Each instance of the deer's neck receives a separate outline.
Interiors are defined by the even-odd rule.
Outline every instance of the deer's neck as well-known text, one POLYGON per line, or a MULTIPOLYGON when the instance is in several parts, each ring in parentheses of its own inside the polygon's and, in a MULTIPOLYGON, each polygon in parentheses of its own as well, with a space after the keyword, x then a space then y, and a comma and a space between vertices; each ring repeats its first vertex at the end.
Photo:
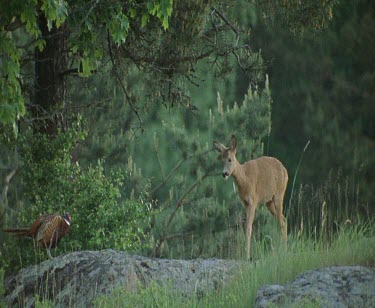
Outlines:
POLYGON ((246 180, 243 164, 242 166, 236 159, 235 164, 235 168, 232 174, 237 185, 239 189, 240 189, 245 186, 246 180))

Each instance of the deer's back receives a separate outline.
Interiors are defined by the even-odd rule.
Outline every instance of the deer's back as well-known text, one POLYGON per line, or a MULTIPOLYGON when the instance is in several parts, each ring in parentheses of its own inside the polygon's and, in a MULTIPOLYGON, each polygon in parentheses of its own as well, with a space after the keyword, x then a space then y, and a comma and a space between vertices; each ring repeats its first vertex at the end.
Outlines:
POLYGON ((264 203, 270 201, 274 195, 278 195, 282 194, 282 198, 286 188, 288 177, 287 170, 280 161, 273 157, 264 156, 247 162, 243 165, 246 178, 248 179, 245 191, 242 193, 249 193, 256 198, 258 203, 264 203))

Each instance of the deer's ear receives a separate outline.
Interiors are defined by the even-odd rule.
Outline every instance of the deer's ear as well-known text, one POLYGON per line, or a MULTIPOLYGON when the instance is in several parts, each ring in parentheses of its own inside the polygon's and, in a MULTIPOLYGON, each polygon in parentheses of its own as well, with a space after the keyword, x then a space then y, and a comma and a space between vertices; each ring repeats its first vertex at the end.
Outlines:
POLYGON ((226 147, 222 144, 216 141, 213 142, 214 148, 215 148, 217 152, 222 153, 226 150, 226 147))
POLYGON ((230 143, 230 148, 234 151, 236 150, 237 146, 237 141, 235 136, 233 135, 232 135, 230 143))

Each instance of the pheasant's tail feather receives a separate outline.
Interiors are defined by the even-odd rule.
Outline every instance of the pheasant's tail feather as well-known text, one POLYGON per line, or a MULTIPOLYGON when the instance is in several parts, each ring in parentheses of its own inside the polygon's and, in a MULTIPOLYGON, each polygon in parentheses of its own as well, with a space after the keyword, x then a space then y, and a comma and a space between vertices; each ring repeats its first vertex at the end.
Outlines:
POLYGON ((27 228, 9 228, 5 229, 2 229, 2 231, 9 233, 13 233, 14 236, 19 237, 29 236, 29 229, 27 228))

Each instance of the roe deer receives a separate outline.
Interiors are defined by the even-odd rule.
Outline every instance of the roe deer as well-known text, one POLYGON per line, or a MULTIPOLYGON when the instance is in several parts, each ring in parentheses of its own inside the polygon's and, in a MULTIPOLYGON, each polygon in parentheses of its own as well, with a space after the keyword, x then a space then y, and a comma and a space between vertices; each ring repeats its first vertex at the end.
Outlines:
POLYGON ((213 142, 215 149, 222 155, 218 157, 222 162, 224 167, 222 176, 226 179, 232 175, 236 183, 241 200, 246 211, 246 226, 247 248, 247 259, 250 259, 250 246, 252 231, 252 227, 257 206, 265 203, 272 214, 277 220, 281 230, 281 238, 286 244, 287 240, 287 225, 286 220, 283 214, 283 202, 285 191, 287 186, 288 178, 287 170, 280 161, 275 158, 266 156, 248 161, 242 165, 237 161, 236 156, 237 141, 234 135, 232 136, 229 147, 226 147, 220 143, 215 141, 213 142))

